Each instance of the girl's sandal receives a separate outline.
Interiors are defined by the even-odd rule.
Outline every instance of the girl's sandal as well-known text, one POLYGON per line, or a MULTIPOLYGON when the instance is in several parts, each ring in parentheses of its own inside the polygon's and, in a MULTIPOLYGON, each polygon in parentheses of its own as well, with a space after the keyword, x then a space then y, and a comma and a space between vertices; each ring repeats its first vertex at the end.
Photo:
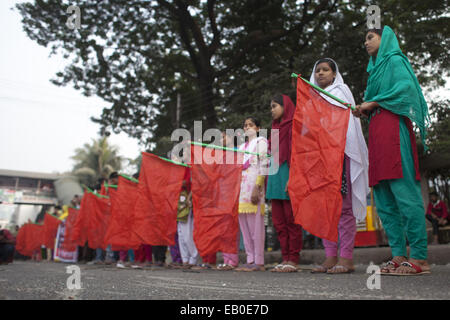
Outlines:
POLYGON ((289 264, 285 264, 282 268, 280 272, 285 273, 289 273, 298 272, 298 270, 296 266, 289 264))
POLYGON ((269 271, 274 272, 282 272, 282 270, 285 264, 281 264, 283 263, 279 264, 269 271))
POLYGON ((327 273, 328 269, 329 268, 327 268, 322 265, 318 265, 314 267, 311 271, 311 273, 327 273))
POLYGON ((356 270, 355 269, 349 268, 345 266, 341 265, 335 265, 334 267, 330 268, 327 272, 327 274, 347 274, 352 273, 356 270))
POLYGON ((384 264, 385 265, 381 267, 380 271, 381 275, 390 275, 401 265, 396 262, 392 260, 390 260, 384 264))
POLYGON ((414 272, 403 273, 394 271, 395 272, 390 273, 390 275, 397 276, 416 276, 426 274, 430 274, 432 273, 428 270, 421 270, 423 269, 419 266, 410 262, 404 262, 399 266, 404 267, 408 267, 416 271, 414 272))
POLYGON ((191 270, 202 270, 211 269, 211 266, 207 264, 201 264, 191 267, 191 270))

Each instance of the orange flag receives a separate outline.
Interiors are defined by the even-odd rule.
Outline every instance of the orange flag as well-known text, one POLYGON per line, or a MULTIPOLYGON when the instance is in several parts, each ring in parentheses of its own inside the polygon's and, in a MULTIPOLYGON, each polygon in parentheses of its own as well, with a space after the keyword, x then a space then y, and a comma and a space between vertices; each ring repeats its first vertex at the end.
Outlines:
POLYGON ((93 249, 101 248, 106 249, 107 245, 104 241, 104 239, 109 222, 110 216, 110 201, 109 197, 103 196, 95 193, 91 193, 91 199, 89 202, 89 210, 90 208, 88 223, 88 230, 87 234, 88 238, 88 246, 93 249))
POLYGON ((60 220, 56 217, 47 213, 46 213, 44 217, 43 239, 43 245, 47 246, 46 247, 46 248, 53 249, 55 244, 55 240, 59 224, 61 223, 61 220, 60 220))
POLYGON ((77 245, 76 241, 71 240, 74 226, 75 223, 80 210, 75 208, 69 207, 68 211, 69 213, 67 217, 65 222, 64 241, 67 251, 72 251, 76 249, 77 245))
POLYGON ((77 245, 83 247, 86 243, 88 239, 87 231, 88 229, 88 220, 90 216, 90 202, 93 196, 91 192, 85 191, 80 204, 80 208, 75 220, 71 234, 69 239, 77 243, 77 245))
POLYGON ((288 190, 292 205, 295 223, 300 224, 304 229, 318 237, 337 242, 338 238, 338 225, 342 208, 342 198, 341 189, 344 154, 350 110, 335 106, 320 96, 318 92, 298 77, 297 88, 297 105, 293 120, 292 137, 292 150, 288 190))
POLYGON ((171 163, 149 153, 143 152, 138 187, 138 195, 136 200, 134 216, 133 233, 137 238, 132 241, 139 241, 139 243, 157 246, 167 246, 175 244, 175 236, 177 229, 177 212, 179 197, 181 191, 183 178, 185 173, 185 167, 171 163))
POLYGON ((39 250, 43 242, 43 225, 39 225, 31 223, 25 223, 19 230, 16 240, 16 250, 22 255, 31 257, 34 251, 39 250))
POLYGON ((105 243, 112 245, 112 251, 120 250, 137 249, 140 244, 136 237, 132 237, 132 228, 134 217, 134 209, 138 193, 138 183, 132 181, 122 176, 119 176, 117 191, 109 187, 111 203, 111 219, 105 237, 105 243))
POLYGON ((227 253, 236 253, 236 239, 239 231, 238 218, 238 214, 240 187, 242 174, 242 154, 231 151, 227 151, 212 149, 208 149, 206 153, 204 147, 192 145, 191 149, 192 169, 192 191, 194 222, 194 241, 201 256, 203 256, 221 251, 227 253), (233 153, 227 157, 235 162, 231 164, 226 163, 218 164, 213 161, 218 151, 222 154, 226 160, 227 154, 233 153), (196 159, 203 154, 205 155, 201 161, 196 159), (204 160, 210 155, 210 160, 204 160))

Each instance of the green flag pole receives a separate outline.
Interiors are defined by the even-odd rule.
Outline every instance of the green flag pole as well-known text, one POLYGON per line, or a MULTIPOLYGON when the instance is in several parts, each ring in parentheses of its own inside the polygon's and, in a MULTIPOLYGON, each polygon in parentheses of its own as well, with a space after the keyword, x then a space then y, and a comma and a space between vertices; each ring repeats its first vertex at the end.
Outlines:
POLYGON ((291 76, 293 78, 299 78, 306 82, 308 84, 315 89, 331 98, 347 107, 347 108, 351 108, 353 111, 356 108, 349 103, 345 102, 339 98, 333 95, 319 87, 313 84, 299 75, 295 73, 292 73, 291 76))
POLYGON ((160 159, 174 164, 179 165, 186 167, 190 167, 189 165, 182 163, 171 160, 163 157, 159 157, 160 159))
POLYGON ((118 174, 121 176, 126 179, 135 183, 138 183, 138 180, 132 177, 128 176, 124 174, 118 174))
POLYGON ((236 152, 239 152, 247 154, 270 157, 269 153, 265 155, 257 153, 246 151, 241 150, 237 149, 224 147, 208 144, 207 144, 196 142, 191 141, 191 144, 199 146, 202 146, 210 148, 219 149, 236 152))

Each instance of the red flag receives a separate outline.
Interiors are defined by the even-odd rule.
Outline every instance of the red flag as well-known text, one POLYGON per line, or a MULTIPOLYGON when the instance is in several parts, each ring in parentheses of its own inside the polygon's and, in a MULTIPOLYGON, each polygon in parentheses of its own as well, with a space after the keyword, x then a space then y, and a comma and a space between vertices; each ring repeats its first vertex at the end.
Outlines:
POLYGON ((179 197, 181 191, 183 178, 185 173, 185 167, 171 163, 149 153, 143 152, 138 187, 138 195, 136 201, 134 217, 133 232, 138 238, 140 243, 158 246, 174 245, 177 228, 177 212, 179 197))
POLYGON ((192 146, 191 150, 192 168, 192 191, 194 222, 194 240, 201 257, 203 256, 221 251, 227 253, 236 253, 236 238, 239 231, 238 218, 239 197, 242 173, 242 154, 229 151, 210 149, 206 151, 211 157, 209 161, 204 158, 199 162, 198 157, 204 154, 206 157, 205 148, 198 146, 192 146), (233 163, 225 162, 222 164, 218 164, 211 160, 215 158, 218 151, 224 155, 223 159, 234 159, 233 163))
POLYGON ((332 104, 322 98, 318 92, 299 78, 297 84, 297 105, 293 121, 292 140, 292 151, 288 189, 294 214, 295 222, 314 235, 321 238, 337 242, 338 238, 338 225, 342 208, 342 200, 341 187, 345 145, 350 111, 332 104))
POLYGON ((44 217, 43 239, 43 245, 47 248, 52 249, 54 248, 55 240, 57 233, 58 227, 61 222, 58 218, 54 216, 47 213, 46 213, 44 217))
POLYGON ((86 244, 88 237, 87 233, 88 229, 88 220, 90 216, 90 202, 93 196, 91 192, 86 191, 83 196, 80 204, 80 208, 72 229, 71 236, 71 240, 76 242, 79 246, 83 247, 86 244))
POLYGON ((138 183, 132 181, 127 179, 122 176, 119 176, 117 191, 109 187, 111 203, 111 216, 109 225, 105 237, 105 243, 112 245, 112 251, 120 250, 137 249, 141 243, 134 237, 132 237, 132 228, 134 217, 134 209, 138 193, 138 183))
POLYGON ((106 249, 107 245, 104 241, 104 237, 109 223, 110 215, 110 201, 109 197, 103 196, 95 193, 91 193, 91 199, 89 202, 89 207, 90 209, 88 223, 88 230, 87 234, 88 238, 88 246, 93 249, 101 248, 106 249))
POLYGON ((22 226, 19 230, 16 240, 16 250, 22 255, 31 257, 34 251, 39 250, 43 242, 43 225, 39 225, 31 223, 27 223, 22 226))
POLYGON ((77 245, 76 241, 73 241, 72 238, 73 229, 78 215, 80 210, 75 208, 69 207, 68 211, 69 213, 66 219, 65 224, 65 229, 64 240, 67 251, 72 251, 76 249, 77 245))
POLYGON ((107 189, 106 185, 104 182, 101 186, 101 188, 99 192, 100 195, 104 195, 106 196, 108 192, 107 189))

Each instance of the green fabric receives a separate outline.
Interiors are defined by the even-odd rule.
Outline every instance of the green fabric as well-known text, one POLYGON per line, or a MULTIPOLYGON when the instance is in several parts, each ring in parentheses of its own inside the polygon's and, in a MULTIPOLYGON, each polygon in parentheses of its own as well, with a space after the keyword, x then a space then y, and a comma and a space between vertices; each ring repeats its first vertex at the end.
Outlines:
POLYGON ((417 79, 407 57, 402 53, 396 36, 390 27, 385 26, 383 30, 380 46, 376 57, 371 57, 367 69, 369 76, 365 93, 364 101, 369 102, 375 101, 383 108, 388 110, 398 115, 406 116, 419 127, 423 143, 425 147, 426 128, 429 124, 430 118, 429 119, 428 107, 417 79))
POLYGON ((425 216, 425 212, 421 192, 420 182, 415 179, 415 171, 409 132, 403 119, 400 117, 400 137, 401 159, 403 174, 403 178, 399 179, 383 180, 374 187, 374 196, 376 209, 386 233, 393 256, 403 256, 407 257, 407 245, 406 240, 407 238, 410 246, 410 257, 414 259, 423 260, 427 260, 427 237, 425 216))
POLYGON ((286 160, 279 168, 278 172, 274 175, 269 175, 268 178, 267 187, 266 198, 270 200, 270 199, 289 200, 289 195, 285 191, 285 187, 289 179, 289 167, 286 160))

